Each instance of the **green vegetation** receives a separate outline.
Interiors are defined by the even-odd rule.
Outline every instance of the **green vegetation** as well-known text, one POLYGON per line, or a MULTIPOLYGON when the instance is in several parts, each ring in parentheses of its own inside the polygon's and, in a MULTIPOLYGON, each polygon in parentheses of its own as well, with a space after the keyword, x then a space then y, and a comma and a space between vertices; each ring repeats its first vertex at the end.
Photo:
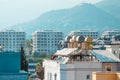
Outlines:
POLYGON ((33 57, 38 58, 50 58, 50 55, 52 54, 48 54, 44 52, 34 52, 33 55, 33 57))
POLYGON ((26 58, 23 47, 22 46, 21 44, 21 52, 20 50, 21 54, 21 70, 27 71, 28 73, 28 63, 26 59, 26 58))
POLYGON ((42 63, 43 59, 46 59, 44 58, 27 58, 27 61, 33 63, 31 62, 36 63, 42 63))
POLYGON ((28 62, 41 63, 42 63, 43 60, 46 59, 50 58, 51 55, 50 54, 42 53, 35 53, 37 52, 33 53, 33 57, 28 57, 27 60, 28 62))
POLYGON ((28 55, 32 55, 32 51, 33 45, 32 47, 33 42, 32 39, 30 40, 26 40, 26 48, 28 52, 26 52, 30 54, 28 55))
POLYGON ((43 69, 42 64, 37 64, 35 71, 36 71, 37 77, 41 80, 45 79, 44 78, 44 67, 43 69))

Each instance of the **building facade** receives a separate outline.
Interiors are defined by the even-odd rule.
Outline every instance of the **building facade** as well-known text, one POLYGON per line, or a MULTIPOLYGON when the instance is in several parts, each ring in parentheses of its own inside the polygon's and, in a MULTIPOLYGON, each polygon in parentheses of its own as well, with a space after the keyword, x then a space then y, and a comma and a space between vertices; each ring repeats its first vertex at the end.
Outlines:
POLYGON ((120 68, 120 60, 111 53, 107 52, 109 51, 102 50, 98 50, 88 51, 90 53, 86 55, 81 53, 83 52, 82 51, 77 49, 78 48, 69 49, 71 48, 64 48, 64 49, 59 51, 54 55, 54 59, 48 60, 44 60, 43 65, 43 66, 45 70, 45 76, 44 74, 45 80, 92 80, 93 76, 92 78, 92 72, 118 72, 120 71, 119 66, 120 68))
POLYGON ((102 37, 106 38, 110 38, 110 39, 116 35, 120 35, 120 30, 107 30, 103 32, 102 37))
POLYGON ((58 50, 58 45, 59 41, 63 39, 63 33, 59 31, 47 30, 39 30, 41 31, 36 31, 32 34, 33 42, 33 52, 44 52, 48 54, 48 53, 52 53, 51 54, 56 52, 57 48, 58 50))
POLYGON ((0 31, 0 46, 4 48, 3 49, 4 51, 8 51, 19 52, 20 50, 20 48, 21 44, 24 48, 25 50, 26 42, 26 33, 22 31, 8 30, 3 30, 5 31, 0 31))
POLYGON ((83 37, 79 36, 73 36, 68 43, 68 48, 64 48, 60 50, 59 50, 54 54, 52 55, 50 59, 48 59, 44 60, 43 65, 45 71, 44 74, 45 79, 43 80, 92 80, 92 72, 119 72, 120 70, 120 62, 119 58, 118 58, 111 52, 107 50, 95 50, 93 49, 91 44, 92 40, 92 38, 89 38, 89 37, 85 39, 83 37))
POLYGON ((18 52, 0 52, 0 80, 28 80, 28 73, 24 71, 21 70, 21 60, 20 53, 18 52))
POLYGON ((76 35, 80 36, 81 35, 85 37, 90 37, 94 39, 97 39, 99 35, 100 34, 96 31, 88 30, 79 30, 77 31, 72 31, 68 34, 71 35, 76 35))
POLYGON ((120 45, 107 45, 106 48, 106 50, 112 53, 118 58, 120 59, 120 45))

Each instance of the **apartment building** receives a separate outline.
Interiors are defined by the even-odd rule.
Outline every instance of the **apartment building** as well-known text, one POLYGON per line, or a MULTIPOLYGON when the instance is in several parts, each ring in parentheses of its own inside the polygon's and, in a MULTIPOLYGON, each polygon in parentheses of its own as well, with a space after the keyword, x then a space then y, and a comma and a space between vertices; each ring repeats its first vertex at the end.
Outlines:
POLYGON ((96 31, 90 30, 79 30, 77 31, 72 31, 68 34, 71 35, 76 35, 80 36, 81 35, 85 37, 90 37, 94 39, 97 39, 99 35, 100 34, 96 31))
POLYGON ((116 35, 120 35, 120 30, 107 30, 103 32, 102 37, 109 38, 110 38, 110 39, 116 35))
POLYGON ((1 50, 5 51, 9 51, 18 52, 20 51, 20 48, 21 44, 24 48, 25 50, 26 38, 26 33, 23 31, 7 30, 3 30, 1 31, 0 32, 0 45, 3 49, 1 50))
POLYGON ((51 54, 56 52, 57 48, 58 50, 58 45, 59 41, 63 39, 63 33, 59 31, 47 30, 38 30, 40 31, 36 31, 32 34, 33 42, 33 52, 44 52, 48 54, 48 53, 52 53, 51 54))

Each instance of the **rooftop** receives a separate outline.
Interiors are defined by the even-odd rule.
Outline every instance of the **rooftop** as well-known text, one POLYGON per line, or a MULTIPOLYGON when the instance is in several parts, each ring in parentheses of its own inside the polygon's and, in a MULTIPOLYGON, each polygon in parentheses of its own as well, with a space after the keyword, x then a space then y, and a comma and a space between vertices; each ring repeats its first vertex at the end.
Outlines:
POLYGON ((57 51, 53 56, 56 58, 53 58, 53 60, 58 62, 62 64, 64 64, 68 62, 69 61, 77 61, 75 60, 80 61, 90 61, 95 62, 93 61, 104 62, 116 62, 114 63, 119 62, 120 62, 120 60, 110 52, 109 52, 105 50, 90 50, 86 51, 84 50, 80 50, 77 48, 64 48, 64 49, 57 51))
POLYGON ((91 53, 91 54, 95 56, 96 56, 97 59, 101 62, 120 62, 120 60, 118 58, 108 51, 104 50, 94 50, 89 52, 91 53))

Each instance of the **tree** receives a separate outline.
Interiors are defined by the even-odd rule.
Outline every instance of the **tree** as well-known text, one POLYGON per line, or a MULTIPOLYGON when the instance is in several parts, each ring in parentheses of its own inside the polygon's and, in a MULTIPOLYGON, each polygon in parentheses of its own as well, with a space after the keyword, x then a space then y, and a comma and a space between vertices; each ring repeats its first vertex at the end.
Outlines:
POLYGON ((43 58, 47 58, 48 56, 48 54, 44 52, 34 52, 33 55, 33 57, 43 58))
POLYGON ((26 40, 26 49, 27 49, 30 56, 32 55, 32 51, 33 45, 32 46, 33 42, 32 39, 30 40, 26 40))
POLYGON ((41 52, 40 55, 41 58, 46 58, 47 57, 47 53, 43 52, 41 52))
POLYGON ((23 47, 22 46, 21 44, 21 70, 23 70, 28 72, 28 63, 26 59, 26 58, 23 47))
POLYGON ((38 57, 39 58, 40 57, 40 53, 38 52, 34 52, 32 56, 34 57, 38 57))
POLYGON ((38 78, 42 80, 44 79, 44 69, 41 64, 37 64, 36 69, 36 73, 38 78))

